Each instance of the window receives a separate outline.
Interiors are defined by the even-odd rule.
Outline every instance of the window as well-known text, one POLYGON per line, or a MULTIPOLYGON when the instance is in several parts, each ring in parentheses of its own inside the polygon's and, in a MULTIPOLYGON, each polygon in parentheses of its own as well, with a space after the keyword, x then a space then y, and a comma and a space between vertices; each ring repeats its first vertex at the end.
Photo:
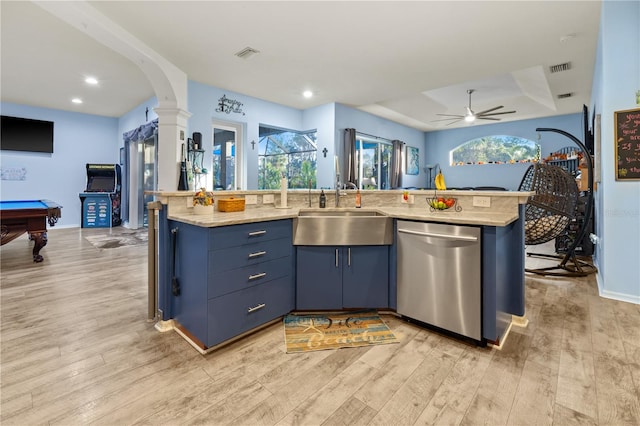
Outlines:
POLYGON ((258 179, 258 189, 280 189, 280 179, 283 175, 287 177, 289 188, 316 188, 317 182, 316 169, 317 153, 316 130, 298 131, 283 129, 267 126, 260 126, 259 130, 258 179))
POLYGON ((494 135, 479 138, 468 141, 462 144, 450 152, 450 161, 452 166, 460 165, 479 164, 507 164, 536 162, 540 161, 541 152, 541 148, 539 144, 533 141, 519 137, 502 135, 494 135))
POLYGON ((392 144, 389 142, 384 142, 356 133, 356 167, 359 185, 363 189, 390 189, 390 169, 392 150, 392 144))

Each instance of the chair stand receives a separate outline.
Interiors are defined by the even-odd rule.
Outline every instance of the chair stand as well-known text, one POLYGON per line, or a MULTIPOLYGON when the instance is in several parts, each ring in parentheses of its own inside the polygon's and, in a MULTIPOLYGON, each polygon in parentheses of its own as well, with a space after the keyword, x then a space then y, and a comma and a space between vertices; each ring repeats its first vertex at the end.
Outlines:
POLYGON ((555 266, 531 269, 525 267, 525 271, 531 273, 544 276, 573 277, 583 277, 591 274, 597 272, 597 268, 592 264, 577 258, 574 251, 563 256, 557 255, 537 253, 527 253, 527 256, 556 259, 562 259, 562 262, 555 266))

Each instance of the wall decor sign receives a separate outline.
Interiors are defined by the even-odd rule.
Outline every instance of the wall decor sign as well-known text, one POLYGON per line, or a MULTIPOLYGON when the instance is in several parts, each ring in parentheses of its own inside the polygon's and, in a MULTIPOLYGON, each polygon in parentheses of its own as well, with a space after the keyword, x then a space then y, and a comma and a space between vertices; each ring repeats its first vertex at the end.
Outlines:
POLYGON ((419 148, 415 147, 407 146, 406 149, 406 175, 419 175, 419 148))
POLYGON ((229 114, 232 112, 235 113, 241 113, 244 117, 245 113, 242 110, 243 103, 240 102, 240 101, 227 98, 225 93, 218 101, 218 108, 215 109, 216 112, 221 112, 229 114))
POLYGON ((614 112, 615 151, 616 167, 616 180, 640 180, 640 108, 614 112))
POLYGON ((24 167, 5 167, 0 170, 0 179, 10 181, 23 181, 27 180, 27 169, 24 167))

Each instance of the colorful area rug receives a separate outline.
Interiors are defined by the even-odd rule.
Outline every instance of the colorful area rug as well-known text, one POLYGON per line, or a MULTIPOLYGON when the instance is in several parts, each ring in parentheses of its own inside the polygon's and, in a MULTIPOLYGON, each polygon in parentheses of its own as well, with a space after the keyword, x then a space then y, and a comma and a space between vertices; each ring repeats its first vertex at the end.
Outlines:
POLYGON ((291 353, 342 348, 395 343, 399 342, 393 333, 376 312, 372 311, 356 312, 298 315, 292 314, 285 316, 284 321, 286 352, 291 353))

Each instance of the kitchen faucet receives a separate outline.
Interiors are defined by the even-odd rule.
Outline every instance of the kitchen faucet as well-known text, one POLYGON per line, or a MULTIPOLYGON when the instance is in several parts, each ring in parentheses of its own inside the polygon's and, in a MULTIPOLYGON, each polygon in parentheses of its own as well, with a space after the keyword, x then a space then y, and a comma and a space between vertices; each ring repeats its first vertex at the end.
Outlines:
MULTIPOLYGON (((345 196, 348 194, 345 192, 341 192, 341 190, 343 186, 340 181, 340 175, 338 172, 336 175, 336 188, 335 203, 335 207, 340 207, 340 198, 341 196, 345 196)), ((348 182, 344 184, 345 189, 346 188, 353 189, 357 189, 357 186, 352 182, 348 182)))
POLYGON ((335 203, 335 207, 339 207, 340 205, 340 196, 345 195, 347 194, 345 194, 340 191, 341 189, 340 174, 336 172, 336 184, 335 203))

